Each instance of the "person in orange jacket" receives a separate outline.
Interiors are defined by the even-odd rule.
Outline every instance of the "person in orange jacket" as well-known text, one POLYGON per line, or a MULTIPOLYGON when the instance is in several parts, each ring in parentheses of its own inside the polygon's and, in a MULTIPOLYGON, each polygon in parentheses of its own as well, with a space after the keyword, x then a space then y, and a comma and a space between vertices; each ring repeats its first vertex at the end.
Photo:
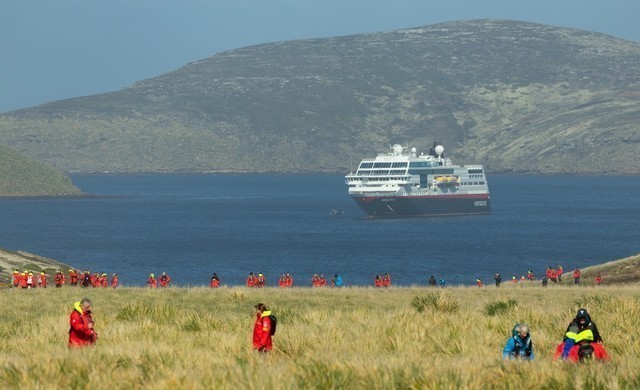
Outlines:
POLYGON ((161 287, 168 287, 171 282, 171 277, 164 272, 163 272, 160 277, 159 279, 159 283, 161 287))
POLYGON ((47 276, 45 272, 41 272, 40 276, 39 277, 38 283, 40 286, 41 287, 46 288, 47 286, 47 276))
POLYGON ((382 287, 383 285, 383 281, 380 275, 376 275, 374 282, 375 287, 382 287))
POLYGON ((214 272, 211 278, 210 285, 211 288, 218 288, 220 285, 220 280, 216 273, 214 272))
POLYGON ((602 281, 602 277, 600 273, 598 273, 595 278, 595 284, 597 285, 601 285, 602 281))
POLYGON ((261 353, 265 353, 272 350, 273 345, 272 342, 272 323, 270 317, 271 313, 265 305, 259 302, 255 307, 256 313, 256 320, 254 324, 253 337, 253 348, 261 353))
POLYGON ((293 283, 293 279, 291 275, 288 272, 286 275, 287 283, 287 287, 292 287, 293 283))
POLYGON ((12 284, 14 288, 15 288, 19 287, 21 275, 20 277, 20 273, 17 269, 13 271, 12 278, 12 284))
POLYGON ((80 302, 75 302, 73 311, 70 316, 70 322, 69 339, 68 344, 69 348, 79 348, 87 346, 94 345, 97 340, 98 336, 94 329, 94 322, 91 313, 92 305, 91 300, 87 298, 83 298, 80 302))
POLYGON ((561 279, 563 274, 564 273, 563 268, 561 265, 558 265, 557 270, 558 283, 559 282, 560 282, 563 280, 561 279))
POLYGON ((65 278, 61 270, 57 270, 56 274, 54 277, 54 283, 56 287, 57 288, 61 288, 65 281, 65 278))
POLYGON ((476 280, 476 284, 478 287, 482 287, 483 285, 482 281, 480 280, 482 279, 477 278, 476 280))
POLYGON ((155 278, 154 274, 150 274, 148 279, 147 282, 148 287, 152 288, 156 288, 157 286, 157 281, 155 278))
POLYGON ((73 286, 77 286, 78 278, 78 271, 74 270, 75 269, 70 269, 69 271, 69 275, 70 285, 73 286))
POLYGON ((278 283, 279 287, 284 288, 288 287, 287 286, 287 282, 286 275, 284 274, 282 274, 278 281, 278 283))
POLYGON ((113 273, 111 280, 111 287, 115 289, 119 284, 119 279, 117 274, 115 273, 113 273))
POLYGON ((108 287, 107 273, 102 273, 99 279, 99 285, 104 288, 108 287))
POLYGON ((312 287, 318 287, 319 285, 319 278, 318 274, 314 274, 311 281, 312 285, 312 287))
POLYGON ((255 287, 256 285, 256 280, 255 276, 253 272, 250 272, 248 278, 247 276, 246 285, 248 287, 255 287))

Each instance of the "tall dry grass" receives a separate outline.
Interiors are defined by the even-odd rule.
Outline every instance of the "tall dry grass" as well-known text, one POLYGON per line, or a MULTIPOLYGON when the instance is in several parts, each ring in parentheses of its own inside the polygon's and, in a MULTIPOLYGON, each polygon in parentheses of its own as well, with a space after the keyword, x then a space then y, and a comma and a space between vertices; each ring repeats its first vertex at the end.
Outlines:
POLYGON ((635 335, 640 315, 640 288, 636 286, 618 287, 506 286, 499 288, 392 288, 383 290, 370 288, 317 289, 176 288, 154 290, 131 288, 114 290, 73 288, 0 291, 0 380, 3 387, 10 388, 256 388, 551 388, 640 388, 640 339, 635 335), (612 359, 606 364, 591 363, 576 365, 552 361, 553 351, 562 338, 565 328, 579 307, 586 307, 598 325, 612 359), (96 328, 101 336, 96 347, 80 350, 67 350, 68 317, 73 302, 87 296, 93 300, 96 328), (272 307, 278 318, 278 332, 274 339, 274 351, 264 358, 251 350, 254 304, 262 301, 272 307), (527 322, 531 327, 536 357, 535 362, 503 362, 500 354, 515 322, 527 322))

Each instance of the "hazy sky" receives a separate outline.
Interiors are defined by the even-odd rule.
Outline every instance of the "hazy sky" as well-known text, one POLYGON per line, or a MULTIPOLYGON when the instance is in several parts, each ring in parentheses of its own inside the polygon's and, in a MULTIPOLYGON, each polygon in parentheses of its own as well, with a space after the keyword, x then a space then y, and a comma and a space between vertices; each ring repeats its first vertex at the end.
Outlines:
POLYGON ((640 42, 640 0, 218 0, 0 0, 0 112, 37 105, 49 101, 113 91, 138 81, 176 69, 192 61, 208 57, 222 51, 266 42, 323 37, 392 30, 459 20, 489 18, 521 20, 606 33, 618 37, 640 42))

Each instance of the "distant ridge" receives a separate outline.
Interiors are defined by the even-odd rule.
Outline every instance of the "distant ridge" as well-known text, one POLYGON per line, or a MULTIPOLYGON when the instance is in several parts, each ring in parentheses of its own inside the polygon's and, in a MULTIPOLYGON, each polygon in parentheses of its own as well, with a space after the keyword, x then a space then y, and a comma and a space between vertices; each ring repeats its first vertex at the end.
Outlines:
POLYGON ((458 162, 484 164, 490 172, 640 174, 640 44, 592 32, 507 20, 468 20, 387 32, 263 44, 220 53, 155 78, 144 80, 117 92, 58 101, 0 115, 0 143, 67 172, 207 172, 348 172, 351 162, 384 151, 392 143, 402 143, 425 151, 433 140, 441 141, 458 162))
POLYGON ((55 196, 73 196, 80 195, 81 191, 73 185, 69 177, 57 170, 42 163, 26 157, 6 147, 0 145, 0 197, 32 197, 55 196))

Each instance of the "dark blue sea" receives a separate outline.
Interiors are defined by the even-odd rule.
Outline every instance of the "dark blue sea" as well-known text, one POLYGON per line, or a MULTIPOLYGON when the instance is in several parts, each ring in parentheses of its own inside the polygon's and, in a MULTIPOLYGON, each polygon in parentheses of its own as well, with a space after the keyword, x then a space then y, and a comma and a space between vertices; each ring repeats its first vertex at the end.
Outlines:
POLYGON ((314 272, 329 277, 339 272, 348 285, 371 285, 375 274, 390 273, 394 284, 425 284, 430 274, 445 278, 448 284, 473 284, 477 277, 489 282, 497 271, 505 278, 531 270, 540 277, 548 265, 563 265, 565 271, 640 253, 640 177, 534 176, 495 175, 489 177, 493 214, 482 216, 381 220, 368 220, 348 195, 343 177, 338 175, 182 175, 81 175, 72 177, 74 183, 86 193, 100 196, 84 198, 0 200, 0 248, 22 250, 48 257, 94 272, 118 273, 124 285, 144 285, 149 273, 168 272, 177 285, 205 285, 216 271, 224 284, 241 285, 250 271, 265 273, 268 283, 274 284, 281 273, 292 273, 296 285, 308 285, 314 272), (344 213, 330 215, 331 208, 344 213))

